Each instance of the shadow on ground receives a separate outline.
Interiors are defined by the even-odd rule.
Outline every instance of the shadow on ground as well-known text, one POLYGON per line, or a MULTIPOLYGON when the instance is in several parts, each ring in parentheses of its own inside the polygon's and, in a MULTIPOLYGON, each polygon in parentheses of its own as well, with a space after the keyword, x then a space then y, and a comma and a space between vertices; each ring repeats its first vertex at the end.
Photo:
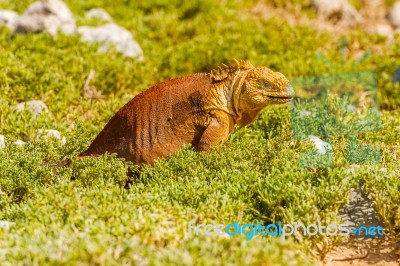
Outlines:
MULTIPOLYGON (((334 248, 331 252, 326 255, 324 263, 325 266, 345 266, 349 265, 356 266, 372 265, 385 266, 396 266, 400 265, 400 243, 393 240, 393 236, 388 235, 385 231, 385 236, 365 236, 358 236, 353 234, 349 237, 348 241, 334 248)), ((343 208, 340 214, 345 223, 350 226, 350 230, 356 227, 365 226, 380 226, 384 228, 383 222, 380 216, 377 212, 371 196, 367 194, 363 188, 363 181, 360 182, 359 188, 350 192, 350 203, 343 208)))

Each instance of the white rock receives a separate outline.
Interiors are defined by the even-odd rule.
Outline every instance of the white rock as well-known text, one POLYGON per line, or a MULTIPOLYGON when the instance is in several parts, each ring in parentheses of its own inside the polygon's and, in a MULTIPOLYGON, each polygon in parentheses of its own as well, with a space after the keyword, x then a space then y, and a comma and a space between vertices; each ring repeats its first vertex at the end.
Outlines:
POLYGON ((46 11, 44 5, 44 1, 38 1, 33 3, 25 10, 24 15, 31 15, 35 14, 42 15, 46 15, 46 11))
POLYGON ((317 11, 319 15, 323 16, 326 19, 335 14, 340 15, 341 19, 345 21, 349 24, 356 24, 362 22, 363 20, 362 16, 358 12, 347 0, 312 0, 312 4, 317 11))
POLYGON ((53 14, 63 23, 74 21, 73 15, 68 7, 63 1, 59 0, 44 0, 43 3, 46 11, 47 11, 53 14))
POLYGON ((24 109, 28 109, 32 114, 34 118, 35 117, 40 114, 43 113, 48 112, 48 108, 45 103, 39 100, 31 100, 33 101, 23 102, 18 104, 13 108, 18 112, 20 112, 26 110, 24 109))
POLYGON ((75 32, 76 28, 75 21, 70 10, 64 2, 60 0, 43 0, 43 1, 32 3, 20 18, 17 20, 15 32, 20 33, 25 33, 29 32, 36 33, 45 31, 50 33, 52 35, 56 35, 59 30, 66 34, 71 34, 75 32))
POLYGON ((307 139, 314 143, 315 148, 317 149, 318 153, 325 155, 327 152, 328 151, 332 151, 332 147, 331 144, 328 143, 315 136, 311 135, 309 135, 307 139))
POLYGON ((7 221, 0 221, 0 229, 8 229, 15 224, 15 223, 7 221))
POLYGON ((135 58, 140 61, 144 60, 143 59, 143 52, 141 48, 134 40, 131 33, 127 30, 113 23, 109 23, 99 27, 92 27, 84 26, 78 28, 78 32, 81 36, 81 40, 89 43, 98 42, 103 43, 98 52, 104 52, 108 50, 112 45, 115 46, 116 50, 122 53, 127 57, 135 58))
POLYGON ((10 10, 0 10, 0 25, 6 25, 10 30, 14 30, 16 26, 17 21, 19 16, 18 13, 15 12, 10 10))
POLYGON ((56 139, 60 141, 62 145, 65 145, 66 143, 66 139, 64 136, 63 138, 61 134, 59 131, 51 129, 47 129, 43 130, 44 129, 39 129, 38 132, 38 137, 43 138, 52 138, 56 139))
POLYGON ((90 10, 86 13, 86 18, 89 19, 99 19, 104 21, 111 22, 112 20, 111 16, 103 9, 101 8, 94 8, 90 10))
POLYGON ((5 139, 4 135, 0 135, 0 149, 3 148, 5 148, 6 144, 5 146, 5 139))
POLYGON ((388 24, 384 24, 383 23, 375 25, 368 31, 371 33, 376 34, 387 37, 390 40, 392 40, 394 35, 392 27, 388 24))
POLYGON ((312 0, 312 4, 314 8, 316 8, 318 13, 325 15, 329 15, 335 12, 340 12, 342 4, 342 1, 332 0, 312 0))
POLYGON ((17 33, 29 33, 27 32, 37 33, 41 32, 45 30, 44 21, 39 15, 38 17, 32 16, 28 16, 22 15, 24 16, 19 17, 17 21, 16 26, 14 31, 17 33))
POLYGON ((75 22, 69 22, 67 23, 63 23, 60 28, 61 32, 66 35, 71 35, 76 33, 77 28, 75 22))
POLYGON ((389 12, 388 15, 388 19, 390 22, 394 27, 399 28, 400 26, 400 1, 397 1, 393 6, 389 12))
POLYGON ((45 17, 43 21, 46 31, 50 33, 51 35, 56 36, 58 32, 62 25, 59 19, 55 16, 52 15, 50 16, 45 17))
POLYGON ((14 144, 19 146, 23 146, 27 144, 28 143, 21 140, 18 140, 14 142, 14 144))

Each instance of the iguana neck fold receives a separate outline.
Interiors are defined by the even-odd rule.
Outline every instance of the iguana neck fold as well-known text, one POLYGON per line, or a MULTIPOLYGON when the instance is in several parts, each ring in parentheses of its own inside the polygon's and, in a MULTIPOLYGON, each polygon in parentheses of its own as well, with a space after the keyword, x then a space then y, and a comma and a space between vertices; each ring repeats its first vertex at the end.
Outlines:
POLYGON ((243 87, 247 74, 251 70, 244 70, 238 69, 235 74, 228 78, 216 83, 211 89, 212 96, 209 107, 206 109, 213 110, 218 110, 226 112, 232 116, 235 122, 240 121, 242 117, 242 112, 240 108, 240 98, 241 88, 243 87))
POLYGON ((243 86, 248 73, 251 70, 246 70, 244 71, 240 71, 238 72, 242 72, 237 75, 236 75, 230 87, 230 89, 233 93, 233 97, 229 98, 232 103, 232 108, 235 114, 234 116, 234 120, 236 124, 243 124, 241 123, 243 116, 243 110, 240 105, 240 97, 243 86))

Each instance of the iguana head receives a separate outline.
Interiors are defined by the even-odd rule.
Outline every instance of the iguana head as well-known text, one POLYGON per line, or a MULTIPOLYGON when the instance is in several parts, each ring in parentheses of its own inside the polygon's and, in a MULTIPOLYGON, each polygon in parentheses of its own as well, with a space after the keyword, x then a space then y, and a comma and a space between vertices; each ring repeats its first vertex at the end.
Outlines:
POLYGON ((293 89, 289 82, 284 75, 278 72, 275 72, 268 68, 263 66, 255 67, 250 63, 246 61, 239 61, 235 60, 235 63, 229 66, 225 66, 211 73, 214 80, 226 81, 229 87, 230 86, 229 90, 231 93, 231 103, 233 111, 236 115, 236 123, 241 126, 251 123, 262 109, 271 104, 280 104, 287 103, 294 95, 293 89))
POLYGON ((240 93, 239 102, 241 108, 252 109, 260 107, 262 108, 270 104, 280 104, 288 102, 293 96, 294 92, 289 82, 284 75, 278 72, 275 72, 266 67, 261 66, 250 69, 244 76, 244 81, 240 88, 238 88, 240 93))

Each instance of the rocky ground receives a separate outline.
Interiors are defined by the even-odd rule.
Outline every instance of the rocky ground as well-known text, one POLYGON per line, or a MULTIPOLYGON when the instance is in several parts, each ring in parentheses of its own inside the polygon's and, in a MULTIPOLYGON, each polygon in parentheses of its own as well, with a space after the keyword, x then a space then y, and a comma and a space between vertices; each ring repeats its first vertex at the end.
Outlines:
POLYGON ((90 43, 97 42, 102 44, 98 52, 104 52, 111 48, 109 46, 114 46, 116 50, 128 57, 134 58, 138 60, 143 60, 143 53, 141 47, 134 40, 130 32, 114 23, 110 15, 104 10, 100 8, 94 8, 88 11, 86 15, 87 19, 97 19, 104 22, 104 26, 92 27, 85 26, 77 27, 75 19, 72 13, 66 4, 60 0, 43 0, 31 4, 22 15, 10 10, 0 10, 0 25, 4 24, 15 33, 34 33, 47 32, 53 36, 55 36, 60 32, 67 35, 73 34, 77 34, 81 35, 81 41, 90 43))
MULTIPOLYGON (((391 235, 387 231, 383 237, 374 237, 368 236, 366 237, 353 235, 345 242, 331 250, 326 256, 324 261, 324 265, 329 266, 345 266, 349 265, 360 266, 372 265, 385 266, 395 266, 400 264, 400 243, 391 235)), ((376 210, 372 197, 365 192, 363 188, 362 182, 360 182, 360 187, 356 190, 352 191, 350 196, 351 200, 349 204, 344 207, 341 211, 341 216, 344 222, 352 227, 368 226, 378 226, 385 227, 381 217, 376 210)))

